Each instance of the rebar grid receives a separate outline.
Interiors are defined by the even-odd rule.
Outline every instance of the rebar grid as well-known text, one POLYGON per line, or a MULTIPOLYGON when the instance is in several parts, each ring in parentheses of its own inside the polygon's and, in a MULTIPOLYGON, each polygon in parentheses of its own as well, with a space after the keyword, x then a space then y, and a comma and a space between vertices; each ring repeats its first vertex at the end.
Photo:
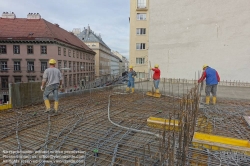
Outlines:
MULTIPOLYGON (((44 113, 44 106, 40 104, 35 104, 31 107, 27 107, 11 110, 0 114, 1 123, 0 150, 30 150, 34 151, 41 150, 65 150, 69 151, 78 150, 88 152, 85 159, 86 165, 161 165, 191 165, 195 164, 206 165, 222 165, 236 163, 236 165, 244 164, 247 158, 244 154, 235 153, 231 158, 223 152, 212 151, 207 149, 198 149, 192 148, 191 143, 194 131, 199 131, 204 130, 206 123, 210 122, 215 112, 217 117, 222 117, 226 111, 222 100, 216 110, 213 106, 207 107, 198 113, 199 99, 199 90, 198 86, 193 86, 180 82, 171 83, 165 81, 161 89, 163 96, 160 98, 153 98, 145 95, 145 91, 152 88, 146 86, 149 82, 139 82, 136 86, 137 93, 131 94, 124 94, 124 86, 117 87, 112 90, 101 90, 97 92, 93 92, 88 95, 84 94, 76 96, 70 96, 60 100, 60 113, 56 116, 44 113), (170 131, 157 129, 148 127, 146 120, 150 116, 163 118, 180 121, 181 130, 177 132, 176 128, 170 131), (151 132, 162 136, 157 138, 153 135, 144 134, 118 127, 109 122, 107 114, 109 99, 110 95, 110 117, 112 121, 119 125, 133 129, 151 132), (203 118, 203 123, 197 123, 197 118, 203 118), (98 149, 98 158, 93 151, 94 149, 98 149), (240 156, 245 160, 235 161, 240 156)), ((241 111, 238 116, 246 113, 246 111, 241 111)), ((240 105, 236 106, 230 105, 236 110, 240 105)), ((42 159, 38 165, 44 165, 42 159)), ((83 165, 79 163, 74 165, 83 165)))

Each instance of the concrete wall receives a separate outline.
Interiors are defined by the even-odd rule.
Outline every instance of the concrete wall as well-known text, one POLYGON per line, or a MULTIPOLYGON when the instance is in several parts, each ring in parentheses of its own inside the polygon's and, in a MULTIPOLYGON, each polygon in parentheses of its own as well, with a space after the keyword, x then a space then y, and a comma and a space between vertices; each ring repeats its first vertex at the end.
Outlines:
POLYGON ((195 71, 201 70, 203 64, 207 64, 218 71, 222 80, 233 80, 250 81, 249 73, 250 71, 250 20, 250 0, 201 0, 197 1, 193 0, 156 0, 150 1, 149 52, 149 59, 152 64, 158 63, 162 72, 162 77, 175 78, 184 78, 191 79, 195 77, 195 71))

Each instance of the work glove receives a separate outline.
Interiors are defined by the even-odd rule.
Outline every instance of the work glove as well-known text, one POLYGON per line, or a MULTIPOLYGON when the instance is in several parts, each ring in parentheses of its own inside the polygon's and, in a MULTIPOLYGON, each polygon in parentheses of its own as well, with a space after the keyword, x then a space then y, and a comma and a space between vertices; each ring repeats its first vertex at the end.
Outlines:
POLYGON ((41 87, 41 91, 44 91, 44 87, 42 85, 41 87))
POLYGON ((60 85, 59 88, 62 89, 62 85, 60 85))

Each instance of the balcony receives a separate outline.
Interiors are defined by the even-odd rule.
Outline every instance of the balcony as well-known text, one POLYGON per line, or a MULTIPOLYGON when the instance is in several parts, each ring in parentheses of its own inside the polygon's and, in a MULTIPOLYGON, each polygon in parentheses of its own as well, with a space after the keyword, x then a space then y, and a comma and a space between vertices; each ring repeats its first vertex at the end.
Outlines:
POLYGON ((147 11, 148 10, 147 6, 137 6, 137 9, 135 10, 140 11, 147 11))

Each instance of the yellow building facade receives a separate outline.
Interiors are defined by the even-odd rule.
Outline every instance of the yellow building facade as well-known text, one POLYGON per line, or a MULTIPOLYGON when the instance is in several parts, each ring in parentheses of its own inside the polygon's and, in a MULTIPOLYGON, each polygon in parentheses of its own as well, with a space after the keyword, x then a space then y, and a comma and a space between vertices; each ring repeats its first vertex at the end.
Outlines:
POLYGON ((147 78, 148 76, 149 69, 148 64, 149 64, 148 59, 148 54, 149 44, 148 46, 149 40, 148 42, 149 36, 149 0, 130 0, 130 50, 129 61, 130 65, 134 66, 134 69, 137 73, 137 77, 140 78, 147 78))

